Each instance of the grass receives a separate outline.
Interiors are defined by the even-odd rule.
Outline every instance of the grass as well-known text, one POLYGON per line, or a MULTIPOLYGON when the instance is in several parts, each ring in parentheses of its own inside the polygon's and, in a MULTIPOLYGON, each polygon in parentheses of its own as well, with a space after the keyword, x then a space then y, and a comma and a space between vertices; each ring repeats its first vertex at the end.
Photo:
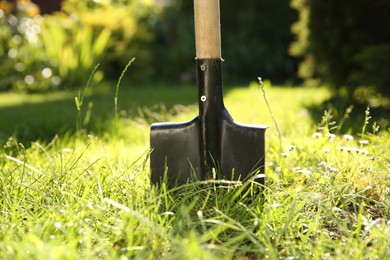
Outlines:
POLYGON ((160 121, 187 121, 197 114, 196 89, 191 86, 168 87, 161 85, 132 88, 122 82, 118 103, 114 105, 115 89, 109 84, 96 89, 88 88, 84 94, 84 105, 80 110, 81 121, 74 100, 78 93, 54 93, 47 95, 30 95, 6 93, 0 95, 1 144, 0 157, 0 259, 125 259, 129 258, 144 259, 194 259, 309 258, 320 259, 349 258, 353 259, 374 258, 385 259, 390 257, 390 157, 388 149, 390 142, 389 130, 384 124, 377 132, 374 122, 385 122, 363 113, 357 116, 328 108, 319 118, 309 108, 318 107, 330 96, 325 88, 286 88, 265 86, 268 101, 279 126, 282 136, 282 145, 258 85, 230 88, 225 91, 225 104, 235 120, 244 123, 259 123, 271 126, 266 135, 266 184, 262 188, 254 183, 241 183, 222 181, 201 182, 182 186, 172 190, 150 186, 149 179, 148 143, 150 123, 160 121), (353 123, 356 128, 345 128, 344 120, 353 123), (82 121, 82 130, 77 127, 82 121))

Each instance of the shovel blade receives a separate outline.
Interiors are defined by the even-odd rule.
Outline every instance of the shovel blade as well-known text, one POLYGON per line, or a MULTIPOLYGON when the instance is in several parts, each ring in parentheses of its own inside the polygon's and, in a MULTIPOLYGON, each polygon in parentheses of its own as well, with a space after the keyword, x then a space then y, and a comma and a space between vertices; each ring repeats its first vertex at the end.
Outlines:
POLYGON ((235 123, 225 109, 218 128, 218 136, 214 137, 219 141, 211 143, 218 145, 219 149, 212 149, 219 152, 216 154, 212 154, 206 150, 207 158, 201 157, 206 146, 202 146, 202 136, 200 123, 198 117, 186 123, 156 123, 151 125, 151 134, 150 143, 153 150, 150 157, 151 173, 151 179, 152 183, 162 183, 166 178, 168 187, 172 187, 194 181, 204 180, 208 175, 203 172, 205 168, 216 168, 217 178, 231 180, 239 180, 244 181, 254 176, 258 183, 264 183, 264 175, 265 141, 265 136, 266 126, 254 126, 235 123), (205 163, 211 167, 205 167, 202 163, 205 163))
POLYGON ((229 180, 239 180, 244 181, 253 176, 258 183, 264 183, 265 161, 265 132, 267 128, 266 126, 262 126, 246 125, 235 123, 230 116, 226 116, 222 119, 221 140, 221 172, 224 176, 223 177, 229 180))
POLYGON ((199 180, 199 169, 200 165, 199 158, 199 121, 197 116, 195 119, 185 123, 155 123, 151 125, 150 146, 151 144, 152 152, 150 157, 151 173, 151 179, 152 183, 160 183, 166 178, 168 182, 168 186, 172 187, 178 184, 184 184, 190 181, 199 180))

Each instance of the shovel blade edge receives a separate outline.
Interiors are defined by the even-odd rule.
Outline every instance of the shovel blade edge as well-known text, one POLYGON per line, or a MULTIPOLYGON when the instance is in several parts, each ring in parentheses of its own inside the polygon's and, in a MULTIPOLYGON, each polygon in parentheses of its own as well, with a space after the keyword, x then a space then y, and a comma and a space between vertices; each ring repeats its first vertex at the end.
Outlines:
POLYGON ((222 119, 221 140, 221 171, 224 176, 223 177, 230 180, 239 180, 243 181, 254 176, 256 182, 264 184, 265 164, 265 132, 268 127, 260 125, 245 125, 236 123, 228 116, 222 119))
POLYGON ((196 118, 188 122, 182 123, 155 123, 151 125, 150 138, 150 143, 152 150, 150 157, 151 175, 151 179, 152 183, 159 184, 165 179, 167 179, 169 188, 179 184, 184 184, 190 181, 199 180, 199 159, 199 120, 197 116, 196 118))

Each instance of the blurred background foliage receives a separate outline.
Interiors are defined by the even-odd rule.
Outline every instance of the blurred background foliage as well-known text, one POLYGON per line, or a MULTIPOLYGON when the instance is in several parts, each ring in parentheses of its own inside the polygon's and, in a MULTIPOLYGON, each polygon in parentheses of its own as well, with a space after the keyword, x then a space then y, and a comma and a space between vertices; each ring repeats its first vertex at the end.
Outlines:
MULTIPOLYGON (((139 82, 154 82, 158 81, 191 83, 195 81, 194 68, 195 48, 194 43, 193 0, 54 0, 49 3, 55 6, 51 11, 42 0, 17 0, 10 1, 0 0, 0 90, 39 91, 48 91, 52 89, 74 89, 85 85, 94 66, 100 62, 99 70, 94 76, 94 81, 106 80, 116 80, 130 59, 136 58, 128 77, 139 82)), ((280 84, 295 84, 302 80, 308 84, 328 84, 335 92, 351 99, 361 96, 390 95, 390 29, 390 0, 348 0, 344 1, 300 0, 248 0, 241 2, 221 0, 222 50, 225 82, 236 83, 247 83, 254 80, 259 76, 280 84)))
MULTIPOLYGON (((153 13, 157 12, 151 1, 117 1, 113 3, 109 1, 82 1, 68 0, 62 2, 62 9, 51 14, 42 16, 35 14, 31 15, 28 9, 23 8, 25 1, 18 3, 14 10, 3 9, 0 14, 1 24, 1 36, 2 46, 0 50, 1 72, 0 86, 2 90, 47 91, 54 88, 67 89, 74 89, 85 85, 93 68, 96 64, 101 63, 100 69, 94 76, 94 81, 100 81, 106 73, 108 79, 118 74, 132 57, 136 56, 145 69, 139 69, 139 78, 152 76, 147 68, 152 57, 147 45, 153 40, 152 29, 148 24, 152 19, 157 20, 153 13)), ((37 7, 28 1, 31 8, 37 7)))
POLYGON ((325 83, 337 90, 339 94, 343 95, 352 100, 360 97, 362 92, 367 97, 381 94, 390 98, 390 39, 390 0, 347 0, 343 1, 331 0, 324 1, 318 0, 291 0, 291 6, 299 12, 299 21, 293 25, 292 30, 296 36, 295 42, 291 45, 290 54, 303 58, 298 70, 298 76, 309 82, 313 82, 313 79, 321 84, 325 83))

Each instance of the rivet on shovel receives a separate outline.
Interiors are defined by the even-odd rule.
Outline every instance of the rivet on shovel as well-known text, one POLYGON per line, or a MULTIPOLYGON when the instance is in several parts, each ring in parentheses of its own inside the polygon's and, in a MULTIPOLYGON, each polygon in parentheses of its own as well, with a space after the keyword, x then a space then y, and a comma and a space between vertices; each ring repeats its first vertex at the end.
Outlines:
MULTIPOLYGON (((194 0, 195 20, 196 58, 199 115, 191 121, 183 123, 154 123, 151 127, 150 145, 153 150, 150 157, 151 171, 151 181, 158 184, 166 178, 170 187, 179 184, 184 184, 191 181, 212 179, 217 171, 217 177, 230 180, 245 180, 254 176, 264 176, 265 168, 265 133, 267 126, 242 125, 234 122, 223 104, 222 64, 221 53, 219 0, 194 0)), ((256 181, 263 183, 264 178, 257 178, 256 181)))

